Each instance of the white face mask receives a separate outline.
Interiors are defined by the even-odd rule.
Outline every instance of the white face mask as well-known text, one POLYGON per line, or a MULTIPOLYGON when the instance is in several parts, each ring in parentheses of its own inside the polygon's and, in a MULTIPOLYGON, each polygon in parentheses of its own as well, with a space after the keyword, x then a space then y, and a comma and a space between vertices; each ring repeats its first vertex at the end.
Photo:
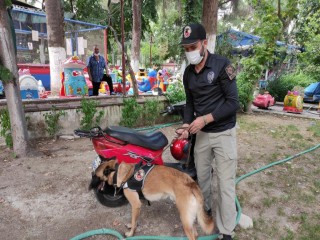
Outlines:
POLYGON ((189 64, 195 65, 199 64, 203 58, 204 57, 200 55, 200 50, 196 50, 191 52, 186 52, 186 56, 188 60, 191 63, 189 64))
POLYGON ((99 53, 94 53, 94 56, 99 56, 101 54, 99 53))
MULTIPOLYGON (((195 65, 199 64, 202 60, 204 56, 204 54, 201 55, 200 52, 200 50, 196 50, 189 52, 185 52, 187 58, 190 63, 190 64, 195 65)), ((201 49, 203 48, 203 45, 200 46, 202 46, 201 49)))

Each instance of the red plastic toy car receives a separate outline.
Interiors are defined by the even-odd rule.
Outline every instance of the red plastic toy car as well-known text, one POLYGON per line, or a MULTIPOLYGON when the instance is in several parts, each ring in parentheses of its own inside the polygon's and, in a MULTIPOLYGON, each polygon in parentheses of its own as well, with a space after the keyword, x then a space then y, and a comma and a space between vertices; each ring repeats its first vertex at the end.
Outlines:
POLYGON ((265 92, 264 94, 260 94, 254 99, 253 104, 255 106, 259 108, 262 108, 267 109, 271 106, 275 105, 275 101, 274 97, 273 97, 268 93, 270 92, 265 92))

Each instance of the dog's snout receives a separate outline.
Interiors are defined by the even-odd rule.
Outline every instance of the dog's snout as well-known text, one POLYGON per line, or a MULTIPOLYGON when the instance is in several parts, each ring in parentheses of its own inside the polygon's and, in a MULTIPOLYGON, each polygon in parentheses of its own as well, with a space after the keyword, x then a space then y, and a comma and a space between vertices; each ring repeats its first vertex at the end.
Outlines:
POLYGON ((88 190, 90 190, 98 188, 98 187, 101 182, 100 178, 95 175, 93 175, 92 177, 91 184, 90 182, 88 190))

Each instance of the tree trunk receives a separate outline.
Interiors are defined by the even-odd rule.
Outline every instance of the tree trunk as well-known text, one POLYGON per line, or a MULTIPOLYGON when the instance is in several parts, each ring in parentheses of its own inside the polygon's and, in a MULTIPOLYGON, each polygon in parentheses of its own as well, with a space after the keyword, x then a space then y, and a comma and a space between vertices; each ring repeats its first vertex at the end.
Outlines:
MULTIPOLYGON (((139 95, 137 83, 134 73, 134 72, 131 66, 127 53, 125 53, 126 63, 129 69, 129 73, 131 78, 132 84, 134 86, 132 86, 135 98, 136 97, 140 96, 139 95)), ((121 44, 118 38, 118 35, 114 28, 111 26, 109 26, 110 30, 113 32, 116 43, 117 43, 119 52, 122 52, 122 49, 121 44)))
POLYGON ((50 69, 51 94, 56 96, 60 94, 59 93, 61 85, 61 81, 60 76, 63 69, 62 63, 66 59, 66 55, 64 37, 64 13, 62 4, 62 0, 46 0, 47 29, 49 53, 50 69))
POLYGON ((218 12, 218 4, 219 0, 203 0, 202 25, 203 24, 206 30, 208 42, 208 47, 207 49, 212 53, 214 53, 216 41, 217 28, 218 12))
MULTIPOLYGON (((45 64, 45 40, 43 35, 41 35, 40 40, 39 52, 40 54, 40 62, 41 64, 45 64)), ((44 32, 44 23, 40 23, 40 28, 41 30, 39 31, 44 32)))
POLYGON ((131 53, 132 57, 131 64, 134 72, 138 72, 139 70, 140 47, 141 35, 141 26, 142 4, 142 0, 132 0, 133 18, 132 40, 132 49, 131 53))
POLYGON ((6 80, 2 79, 4 85, 6 96, 8 109, 10 118, 12 139, 13 139, 13 150, 17 156, 23 156, 27 154, 29 149, 28 144, 28 137, 25 116, 24 111, 22 106, 22 102, 20 92, 18 71, 17 67, 16 58, 15 48, 10 25, 11 20, 7 11, 4 0, 0 0, 0 64, 11 72, 14 77, 10 80, 6 80))

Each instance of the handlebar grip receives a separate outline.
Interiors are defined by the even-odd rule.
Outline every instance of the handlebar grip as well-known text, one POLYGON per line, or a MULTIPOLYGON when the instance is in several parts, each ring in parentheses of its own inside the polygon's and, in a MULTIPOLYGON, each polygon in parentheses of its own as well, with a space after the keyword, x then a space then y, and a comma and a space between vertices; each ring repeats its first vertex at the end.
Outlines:
POLYGON ((90 130, 91 131, 76 129, 78 130, 74 130, 74 134, 80 137, 85 137, 89 138, 96 137, 99 135, 99 132, 94 132, 90 130))

